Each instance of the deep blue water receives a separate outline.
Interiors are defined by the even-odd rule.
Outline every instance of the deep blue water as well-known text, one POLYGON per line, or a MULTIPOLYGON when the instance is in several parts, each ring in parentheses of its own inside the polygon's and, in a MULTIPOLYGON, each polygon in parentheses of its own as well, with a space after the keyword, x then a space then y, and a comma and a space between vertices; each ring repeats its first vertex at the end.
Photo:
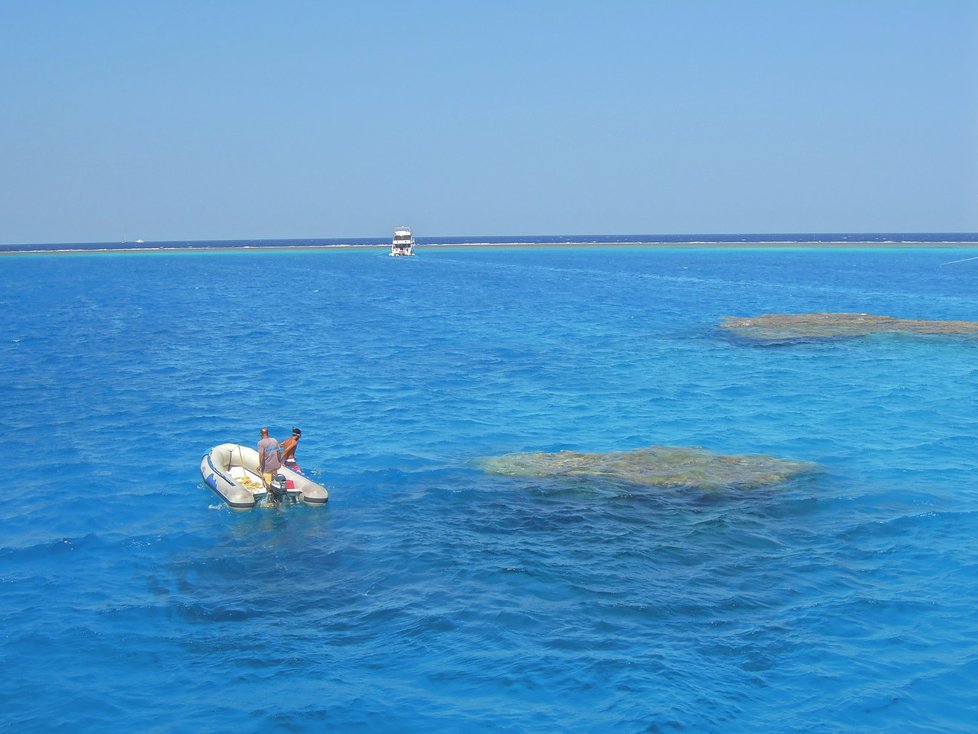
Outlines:
POLYGON ((390 258, 379 250, 251 251, 19 256, 0 259, 0 423, 7 448, 6 501, 0 505, 0 731, 194 731, 617 732, 974 732, 978 660, 978 441, 978 343, 960 338, 889 336, 765 347, 735 342, 716 329, 721 318, 774 312, 853 311, 929 319, 978 319, 978 261, 970 248, 723 249, 719 248, 422 249, 416 258, 390 258), (472 461, 514 451, 623 450, 654 444, 702 446, 721 453, 759 453, 818 462, 820 472, 776 486, 752 490, 647 489, 599 480, 556 481, 483 475, 472 461), (231 512, 200 480, 199 456, 225 440, 254 444, 264 423, 282 440, 294 424, 304 429, 298 459, 332 491, 328 506, 231 512))

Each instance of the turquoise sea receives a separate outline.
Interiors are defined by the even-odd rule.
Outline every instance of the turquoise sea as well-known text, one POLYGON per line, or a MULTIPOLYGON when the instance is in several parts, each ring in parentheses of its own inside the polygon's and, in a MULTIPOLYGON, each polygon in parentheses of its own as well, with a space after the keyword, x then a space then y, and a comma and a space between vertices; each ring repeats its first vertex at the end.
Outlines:
POLYGON ((837 310, 927 319, 978 320, 978 250, 967 247, 685 247, 419 248, 417 258, 392 258, 376 249, 14 255, 0 258, 0 422, 8 449, 5 500, 0 506, 0 732, 745 732, 974 732, 978 706, 978 341, 952 337, 884 335, 849 340, 750 345, 717 329, 722 317, 837 310), (817 473, 758 489, 645 488, 608 480, 518 478, 483 474, 477 459, 521 451, 621 451, 656 444, 817 462, 817 473), (328 506, 231 511, 200 480, 200 456, 218 442, 256 443, 263 424, 280 440, 301 426, 300 464, 332 492, 328 506))

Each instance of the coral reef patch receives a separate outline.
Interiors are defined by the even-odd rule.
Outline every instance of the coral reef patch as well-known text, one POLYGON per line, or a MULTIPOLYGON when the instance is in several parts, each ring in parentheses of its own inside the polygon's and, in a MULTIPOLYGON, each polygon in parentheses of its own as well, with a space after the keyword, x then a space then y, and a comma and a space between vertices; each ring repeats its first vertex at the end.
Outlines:
POLYGON ((803 313, 799 314, 766 314, 753 317, 727 317, 721 323, 721 327, 737 337, 765 341, 812 339, 832 339, 865 336, 878 333, 896 333, 938 335, 969 336, 978 338, 978 321, 949 321, 914 319, 904 319, 870 314, 848 313, 803 313))
POLYGON ((717 454, 700 447, 652 446, 629 451, 590 453, 572 451, 523 453, 509 454, 480 460, 479 465, 486 473, 512 476, 535 477, 583 477, 604 478, 644 486, 667 487, 686 487, 708 489, 731 488, 749 488, 776 484, 817 469, 814 463, 780 459, 762 455, 729 455, 717 454))

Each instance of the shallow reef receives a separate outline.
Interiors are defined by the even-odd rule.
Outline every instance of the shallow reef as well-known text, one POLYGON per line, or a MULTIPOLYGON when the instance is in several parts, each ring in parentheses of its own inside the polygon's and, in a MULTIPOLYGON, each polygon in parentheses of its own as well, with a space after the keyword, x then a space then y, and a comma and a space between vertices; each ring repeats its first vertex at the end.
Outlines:
POLYGON ((877 315, 852 313, 803 313, 799 314, 766 314, 753 317, 727 317, 721 323, 721 327, 738 337, 756 340, 828 339, 865 336, 878 333, 898 333, 978 337, 978 321, 947 321, 916 319, 903 319, 877 315))
POLYGON ((762 455, 726 455, 714 453, 700 447, 652 446, 629 451, 590 453, 572 451, 523 453, 510 454, 480 460, 479 465, 486 473, 525 477, 585 477, 604 478, 637 485, 663 487, 689 487, 706 489, 759 487, 783 482, 791 478, 816 471, 817 467, 814 463, 780 459, 762 455))

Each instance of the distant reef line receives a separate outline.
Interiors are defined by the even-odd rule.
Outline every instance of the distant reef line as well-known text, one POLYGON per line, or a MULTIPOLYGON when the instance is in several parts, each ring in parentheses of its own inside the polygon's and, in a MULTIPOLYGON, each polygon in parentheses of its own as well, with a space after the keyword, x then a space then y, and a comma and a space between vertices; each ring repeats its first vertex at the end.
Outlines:
MULTIPOLYGON (((482 242, 464 243, 416 243, 416 250, 434 249, 583 249, 634 248, 667 249, 916 249, 922 248, 941 249, 977 248, 978 241, 864 241, 823 241, 815 242, 759 241, 755 242, 733 241, 664 242, 658 241, 636 242, 632 240, 619 242, 513 243, 482 242)), ((31 246, 0 246, 0 255, 138 254, 183 252, 300 251, 331 250, 344 251, 389 250, 390 244, 347 244, 325 243, 321 244, 291 244, 287 245, 251 244, 216 246, 204 244, 169 245, 130 247, 123 246, 87 247, 67 245, 58 248, 31 246)))

